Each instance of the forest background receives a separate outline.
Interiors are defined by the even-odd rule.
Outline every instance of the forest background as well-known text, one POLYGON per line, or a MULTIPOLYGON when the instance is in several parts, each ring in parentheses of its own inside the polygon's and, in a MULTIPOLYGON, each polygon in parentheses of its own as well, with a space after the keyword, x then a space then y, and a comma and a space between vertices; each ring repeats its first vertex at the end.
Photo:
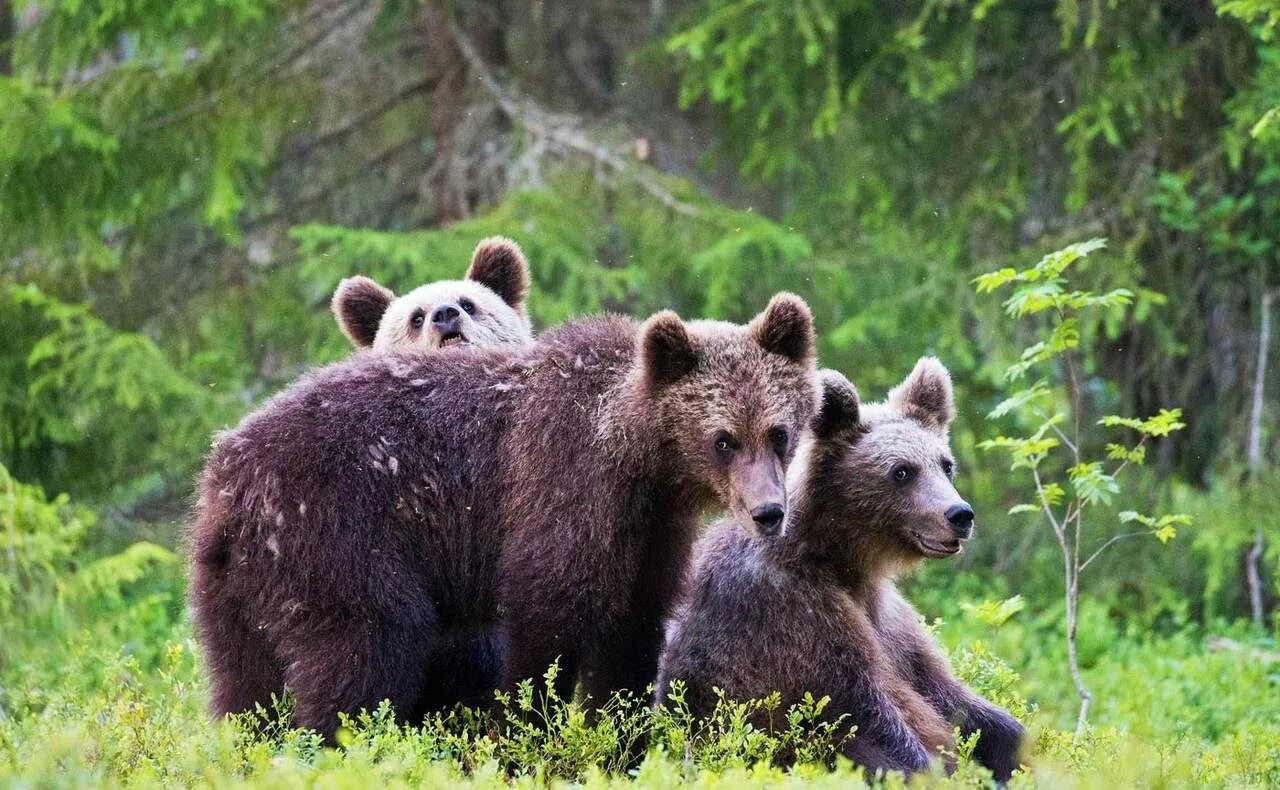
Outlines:
MULTIPOLYGON (((356 747, 335 757, 284 734, 261 742, 204 720, 202 680, 183 603, 182 531, 196 471, 212 437, 311 367, 351 353, 327 307, 340 278, 362 272, 399 291, 461 273, 478 238, 499 232, 519 241, 533 266, 530 308, 537 328, 600 310, 745 320, 777 289, 799 292, 815 310, 823 364, 846 372, 867 398, 880 398, 924 353, 939 355, 957 379, 959 487, 978 512, 978 536, 957 560, 929 565, 905 585, 971 682, 1028 708, 1042 780, 1109 783, 1131 776, 1234 785, 1280 781, 1280 655, 1276 651, 1280 556, 1280 474, 1275 465, 1280 378, 1265 368, 1274 353, 1273 296, 1280 288, 1280 4, 1272 0, 1129 2, 1122 0, 633 0, 531 1, 0 0, 0 778, 121 782, 313 779, 335 770, 403 779, 445 764, 451 777, 484 778, 454 751, 418 762, 388 761, 370 742, 422 743, 380 718, 354 726, 356 747), (1151 444, 1117 496, 1102 496, 1083 538, 1090 547, 1131 531, 1123 512, 1186 514, 1192 523, 1121 539, 1087 568, 1079 617, 1079 660, 1096 696, 1087 733, 1074 739, 1075 699, 1065 661, 1062 557, 1020 471, 979 444, 1039 424, 999 406, 1014 389, 1004 375, 1046 324, 1018 319, 973 284, 986 271, 1027 267, 1065 245, 1099 236, 1109 242, 1072 267, 1073 286, 1131 296, 1079 316, 1077 372, 1049 365, 1047 405, 1079 403, 1089 425, 1108 413, 1148 417, 1178 407, 1187 428, 1151 444)), ((581 780, 593 761, 544 762, 547 739, 513 772, 581 780)), ((734 770, 754 753, 729 749, 722 763, 646 761, 653 771, 734 770)), ((1109 453, 1102 428, 1086 431, 1089 452, 1109 453)))

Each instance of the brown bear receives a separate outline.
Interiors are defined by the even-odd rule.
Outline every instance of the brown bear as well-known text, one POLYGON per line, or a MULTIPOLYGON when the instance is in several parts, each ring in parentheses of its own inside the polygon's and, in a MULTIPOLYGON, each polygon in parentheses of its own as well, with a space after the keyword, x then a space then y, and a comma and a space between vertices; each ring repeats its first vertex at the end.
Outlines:
POLYGON ((191 606, 212 683, 212 709, 219 714, 248 710, 288 688, 295 697, 295 722, 333 737, 338 713, 370 708, 387 698, 406 719, 451 703, 491 704, 496 680, 506 689, 560 661, 561 689, 570 692, 577 677, 596 701, 618 688, 642 692, 655 676, 662 625, 702 514, 724 505, 754 530, 776 531, 785 513, 785 469, 817 406, 812 319, 803 300, 781 293, 748 325, 682 320, 667 311, 641 323, 622 317, 581 318, 550 331, 530 346, 415 353, 361 354, 308 375, 216 440, 199 481, 197 513, 191 528, 191 606))
POLYGON ((533 338, 524 303, 529 281, 528 264, 516 242, 497 236, 482 240, 475 249, 464 280, 429 282, 400 297, 368 277, 354 276, 340 281, 330 305, 343 333, 357 348, 412 348, 434 350, 455 345, 481 347, 507 343, 529 343, 533 338))
POLYGON ((892 577, 929 557, 953 556, 971 534, 974 514, 953 487, 954 464, 946 435, 954 413, 949 374, 936 359, 925 358, 883 404, 859 405, 855 389, 835 371, 822 372, 822 402, 811 439, 803 443, 788 483, 794 500, 781 536, 754 540, 727 519, 713 526, 696 545, 694 567, 668 629, 657 686, 658 700, 663 702, 673 680, 682 680, 692 713, 706 715, 715 704, 717 687, 733 700, 756 699, 778 691, 787 705, 799 701, 806 691, 832 699, 823 715, 847 717, 857 734, 843 746, 848 758, 870 769, 920 771, 952 744, 952 724, 966 736, 981 730, 974 757, 1003 782, 1017 766, 1023 728, 1007 712, 980 698, 955 679, 912 608, 897 592, 892 577))

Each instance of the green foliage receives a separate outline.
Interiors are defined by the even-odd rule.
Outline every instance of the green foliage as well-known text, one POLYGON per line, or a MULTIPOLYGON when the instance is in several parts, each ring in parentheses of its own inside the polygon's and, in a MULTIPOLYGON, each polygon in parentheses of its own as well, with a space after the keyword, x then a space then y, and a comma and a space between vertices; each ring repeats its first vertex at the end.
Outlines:
POLYGON ((211 3, 195 0, 175 4, 146 2, 105 3, 71 1, 40 5, 38 23, 23 27, 8 44, 17 67, 13 76, 0 76, 0 223, 7 229, 0 243, 0 255, 24 254, 60 264, 69 258, 82 264, 117 265, 122 248, 119 229, 129 228, 128 244, 169 231, 170 212, 187 204, 202 207, 204 223, 224 233, 234 233, 234 216, 295 106, 287 80, 277 83, 250 80, 286 68, 287 60, 260 60, 257 52, 296 4, 261 3, 256 0, 211 3), (104 63, 103 52, 127 52, 104 63))
POLYGON ((31 333, 16 339, 29 344, 25 359, 14 365, 13 375, 0 388, 0 399, 11 405, 0 421, 0 458, 11 458, 26 475, 47 481, 74 479, 79 490, 137 495, 156 484, 159 474, 190 473, 191 446, 201 446, 223 411, 207 391, 175 368, 153 342, 141 334, 117 331, 94 316, 86 305, 68 305, 44 293, 34 284, 8 287, 0 296, 8 314, 16 317, 14 328, 31 333), (122 479, 120 470, 129 470, 129 478, 122 479))
MULTIPOLYGON (((1057 0, 1047 3, 718 0, 682 4, 672 16, 648 2, 595 4, 628 20, 600 39, 547 45, 542 28, 571 36, 551 7, 524 15, 521 4, 445 4, 506 86, 548 100, 567 125, 616 154, 647 137, 646 173, 678 200, 679 211, 623 176, 608 180, 578 160, 538 159, 541 132, 509 117, 493 127, 491 98, 453 58, 444 77, 423 50, 440 50, 439 4, 56 0, 13 4, 0 28, 0 784, 847 783, 854 775, 805 765, 794 776, 754 764, 786 747, 820 763, 831 746, 811 720, 792 735, 769 735, 744 725, 768 700, 722 708, 717 725, 699 731, 675 712, 642 713, 634 700, 595 720, 569 704, 511 721, 448 717, 405 730, 385 710, 353 720, 345 750, 322 750, 312 735, 208 724, 174 551, 193 473, 214 432, 314 365, 349 353, 326 304, 339 277, 363 272, 401 290, 462 272, 477 239, 512 235, 534 267, 530 303, 538 327, 604 309, 642 315, 668 306, 686 316, 744 320, 777 289, 807 298, 817 316, 822 363, 848 371, 869 399, 899 380, 920 353, 940 355, 955 376, 959 416, 951 431, 964 475, 958 484, 982 517, 981 533, 956 563, 927 568, 913 595, 953 619, 939 628, 960 674, 987 695, 1031 717, 1037 742, 1031 779, 1044 786, 1277 784, 1274 667, 1204 649, 1210 631, 1274 652, 1267 636, 1231 629, 1245 610, 1240 553, 1261 523, 1264 581, 1279 596, 1280 532, 1256 514, 1275 512, 1279 487, 1268 469, 1241 485, 1238 464, 1260 294, 1278 286, 1273 229, 1280 223, 1280 46, 1274 0, 1216 0, 1211 6, 1057 0), (1071 685, 1057 638, 1067 601, 1057 601, 1063 558, 1024 515, 1089 516, 1080 566, 1089 566, 1078 631, 1078 664, 1096 697, 1095 727, 1073 740, 1071 685), (617 744, 642 729, 663 744, 627 778, 617 744), (607 102, 582 96, 583 52, 605 55, 607 102), (1033 259, 1065 240, 1106 236, 1120 241, 1102 265, 1097 239, 1033 259), (432 201, 442 181, 466 196, 458 203, 432 201), (541 19, 487 32, 482 19, 541 19), (976 449, 1001 448, 1018 474, 976 449)), ((1274 377, 1266 383, 1264 455, 1274 454, 1274 377)), ((979 784, 972 765, 953 782, 979 784)))
MULTIPOLYGON (((1061 550, 1066 604, 1065 621, 1069 666, 1081 703, 1075 734, 1082 735, 1092 696, 1081 679, 1076 643, 1081 572, 1119 539, 1137 534, 1113 535, 1082 555, 1082 541, 1085 530, 1085 514, 1107 505, 1122 491, 1117 475, 1129 464, 1140 465, 1145 461, 1144 442, 1185 428, 1180 409, 1161 409, 1157 415, 1144 419, 1106 415, 1096 422, 1103 427, 1123 427, 1137 432, 1141 438, 1134 446, 1106 443, 1107 459, 1121 462, 1109 468, 1104 460, 1091 460, 1088 453, 1097 440, 1081 431, 1086 404, 1078 371, 1084 370, 1079 349, 1078 313, 1093 308, 1122 310, 1132 304, 1132 292, 1119 288, 1103 294, 1069 289, 1066 271, 1106 244, 1097 238, 1044 256, 1037 264, 1021 271, 1009 268, 974 278, 978 293, 991 293, 1011 283, 1016 287, 1004 303, 1008 316, 1023 319, 1049 318, 1037 328, 1041 340, 1027 347, 1005 374, 1006 381, 1016 380, 1032 369, 1044 368, 1047 377, 1004 401, 987 416, 994 419, 1022 411, 1039 423, 1029 435, 1017 437, 1000 436, 980 443, 979 448, 1004 450, 1014 459, 1012 468, 1030 471, 1036 504, 1017 505, 1009 513, 1038 513, 1044 517, 1061 550), (1036 402, 1044 400, 1066 404, 1065 410, 1047 414, 1036 402), (1061 379, 1060 386, 1050 387, 1048 375, 1061 379), (1066 484, 1052 479, 1055 472, 1066 477, 1066 484), (1060 458, 1056 469, 1049 463, 1060 458)), ((1120 524, 1139 523, 1163 545, 1176 536, 1176 526, 1192 523, 1189 514, 1171 514, 1152 517, 1126 510, 1118 515, 1120 524)))
POLYGON ((84 212, 103 201, 119 145, 115 138, 104 132, 92 116, 66 96, 26 82, 0 77, 0 161, 6 164, 0 171, 0 226, 30 234, 30 239, 50 246, 67 244, 66 231, 70 228, 77 231, 73 238, 83 243, 85 256, 98 256, 93 262, 101 264, 107 255, 84 212), (52 188, 58 192, 58 199, 50 200, 46 192, 52 188))
POLYGON ((0 465, 0 521, 6 566, 4 574, 0 575, 0 615, 7 621, 30 613, 32 609, 47 600, 59 584, 60 576, 71 564, 85 534, 96 520, 91 512, 71 505, 68 496, 64 494, 49 501, 40 489, 14 480, 8 470, 0 465))
POLYGON ((0 626, 6 637, 0 644, 0 711, 20 712, 45 707, 54 688, 85 688, 69 673, 82 672, 87 676, 99 671, 103 655, 93 655, 88 666, 65 665, 56 656, 70 657, 72 651, 107 643, 140 657, 152 657, 164 645, 160 635, 171 632, 178 603, 178 557, 171 551, 146 541, 137 541, 120 552, 98 553, 89 547, 100 541, 101 522, 94 513, 73 504, 65 493, 49 500, 40 488, 14 480, 8 469, 0 465, 0 553, 4 567, 0 577, 0 626))
MULTIPOLYGON (((460 278, 478 238, 501 232, 519 241, 531 263, 534 282, 529 307, 538 325, 553 325, 573 315, 611 310, 641 315, 671 307, 685 315, 744 320, 760 309, 775 290, 803 289, 803 278, 826 268, 808 261, 813 249, 804 237, 753 213, 731 210, 699 198, 686 183, 672 182, 696 209, 691 216, 672 214, 639 191, 615 190, 599 185, 590 174, 569 171, 544 190, 517 192, 484 214, 435 231, 383 232, 318 225, 299 226, 292 231, 302 258, 302 275, 328 293, 343 276, 362 272, 401 292, 427 280, 460 278), (742 277, 747 270, 759 276, 742 277)), ((836 302, 844 293, 815 294, 816 301, 836 302)))
MULTIPOLYGON (((0 783, 150 786, 225 784, 272 787, 284 785, 503 786, 541 787, 573 782, 594 786, 743 786, 846 785, 860 774, 845 763, 827 766, 841 728, 821 717, 825 700, 809 698, 789 712, 779 709, 776 698, 743 704, 724 702, 708 721, 694 721, 678 699, 657 710, 636 699, 615 698, 594 714, 555 695, 553 668, 542 685, 525 684, 489 711, 455 710, 432 715, 420 724, 398 723, 387 705, 347 719, 336 750, 323 748, 316 734, 292 730, 254 714, 214 723, 205 716, 203 675, 183 616, 175 605, 145 606, 143 600, 181 598, 182 578, 164 560, 148 569, 149 585, 136 570, 112 575, 118 581, 60 597, 58 621, 42 620, 32 609, 0 611, 0 624, 7 636, 0 673, 0 783), (799 764, 787 771, 768 765, 779 755, 795 756, 799 764), (757 712, 773 716, 771 732, 751 724, 757 712), (116 600, 103 599, 102 589, 130 591, 116 600), (643 758, 631 762, 632 746, 647 743, 643 758)), ((1102 698, 1096 727, 1076 741, 1055 722, 1069 716, 1050 624, 1012 601, 980 605, 935 629, 949 650, 959 678, 1031 725, 1030 772, 1014 781, 1020 786, 1069 787, 1144 781, 1175 786, 1264 786, 1277 780, 1280 704, 1268 667, 1244 652, 1206 652, 1193 631, 1161 639, 1110 632, 1105 650, 1085 670, 1102 698)), ((34 489, 13 482, 20 513, 40 511, 42 523, 22 515, 21 528, 50 531, 53 507, 34 489)), ((930 786, 984 785, 982 769, 965 760, 952 778, 927 777, 930 786)), ((65 552, 48 565, 64 575, 75 561, 65 552)), ((941 589, 942 611, 955 611, 963 602, 941 589)), ((56 504, 65 519, 85 518, 63 498, 56 504)), ((84 570, 117 560, 105 555, 84 565, 84 570)), ((901 787, 900 779, 886 777, 885 786, 901 787)), ((67 531, 85 534, 83 522, 67 531)), ((66 539, 83 551, 79 538, 66 539)))
POLYGON ((975 605, 965 601, 961 606, 962 610, 983 624, 996 628, 1002 625, 1011 617, 1024 609, 1026 604, 1025 600, 1019 594, 1001 601, 987 600, 975 605))
MULTIPOLYGON (((980 449, 1000 449, 1010 454, 1013 469, 1026 469, 1034 474, 1037 505, 1018 505, 1010 513, 1045 511, 1051 523, 1065 525, 1082 514, 1085 508, 1108 504, 1121 489, 1115 475, 1126 465, 1144 463, 1146 439, 1164 437, 1186 427, 1179 409, 1162 409, 1151 418, 1141 419, 1107 415, 1097 421, 1099 426, 1132 428, 1141 440, 1134 446, 1107 442, 1106 458, 1123 462, 1110 472, 1103 461, 1081 459, 1080 411, 1084 406, 1075 372, 1080 365, 1077 355, 1080 340, 1077 312, 1093 308, 1121 310, 1132 304, 1132 291, 1118 288, 1104 294, 1068 289, 1067 269, 1106 245, 1102 239, 1095 239, 1048 254, 1035 265, 1020 271, 1008 268, 978 276, 974 281, 978 293, 990 293, 1014 283, 1014 291, 1003 303, 1007 313, 1017 319, 1048 313, 1050 324, 1040 332, 1043 339, 1028 346, 1004 374, 1005 381, 1015 381, 1039 366, 1064 379, 1058 388, 1051 387, 1046 377, 1004 399, 987 416, 993 421, 1011 414, 1027 413, 1039 418, 1035 429, 1024 437, 999 436, 979 443, 980 449), (1057 519, 1052 510, 1062 504, 1067 487, 1041 476, 1042 464, 1055 452, 1069 449, 1073 461, 1062 468, 1074 496, 1057 519), (1070 410, 1046 414, 1038 404, 1046 400, 1051 403, 1066 400, 1070 410), (1074 423, 1074 436, 1063 432, 1068 423, 1074 423)), ((1135 513, 1128 517, 1122 513, 1121 522, 1143 521, 1163 543, 1169 539, 1173 523, 1189 523, 1188 515, 1168 516, 1150 520, 1135 513)))

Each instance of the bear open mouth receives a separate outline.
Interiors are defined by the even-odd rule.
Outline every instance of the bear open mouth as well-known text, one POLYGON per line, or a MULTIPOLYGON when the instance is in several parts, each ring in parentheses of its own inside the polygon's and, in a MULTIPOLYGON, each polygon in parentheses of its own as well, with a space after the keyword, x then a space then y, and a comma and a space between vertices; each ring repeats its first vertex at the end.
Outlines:
POLYGON ((467 338, 460 332, 455 331, 442 335, 439 343, 439 347, 443 348, 452 346, 469 345, 467 338))
POLYGON ((915 534, 915 542, 922 553, 929 557, 938 558, 952 556, 962 551, 962 543, 957 539, 941 540, 928 538, 915 534))

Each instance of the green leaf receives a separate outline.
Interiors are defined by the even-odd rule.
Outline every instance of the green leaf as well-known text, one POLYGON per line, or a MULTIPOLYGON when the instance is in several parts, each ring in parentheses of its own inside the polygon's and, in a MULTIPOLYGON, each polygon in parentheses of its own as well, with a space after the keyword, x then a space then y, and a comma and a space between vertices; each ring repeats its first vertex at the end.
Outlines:
POLYGON ((1025 609, 1025 601, 1019 594, 1001 601, 986 600, 976 605, 968 602, 961 602, 961 609, 985 625, 993 627, 998 627, 1004 624, 1012 616, 1025 609))
POLYGON ((1043 485, 1040 492, 1041 498, 1045 505, 1052 507, 1060 504, 1065 496, 1065 490, 1060 484, 1051 482, 1043 485))
POLYGON ((1017 271, 1007 267, 996 271, 980 275, 971 281, 976 287, 976 293, 983 294, 991 292, 1008 283, 1017 280, 1017 271))
POLYGON ((1090 240, 1069 245, 1062 249, 1044 256, 1034 269, 1044 277, 1057 277, 1070 266, 1095 251, 1106 247, 1107 241, 1103 238, 1095 238, 1090 240))
POLYGON ((1042 379, 1036 382, 1026 389, 1018 391, 1001 402, 987 414, 987 419, 998 419, 1050 393, 1046 381, 1042 379))
POLYGON ((1144 464, 1146 452, 1145 446, 1138 446, 1131 448, 1115 443, 1108 443, 1106 447, 1108 459, 1128 462, 1138 465, 1144 464))
POLYGON ((1177 525, 1187 526, 1193 522, 1190 515, 1184 513, 1174 514, 1166 514, 1156 518, 1130 510, 1119 512, 1118 517, 1122 524, 1137 522, 1148 528, 1153 536, 1163 544, 1167 543, 1177 535, 1177 525))
POLYGON ((1175 431, 1185 428, 1187 424, 1180 420, 1181 414, 1181 408, 1167 409, 1162 408, 1158 414, 1140 423, 1137 428, 1141 433, 1154 437, 1164 437, 1175 431))
POLYGON ((1113 415, 1109 415, 1099 419, 1098 424, 1107 427, 1112 427, 1121 426, 1135 429, 1139 429, 1142 423, 1141 420, 1134 418, 1127 418, 1113 415))
POLYGON ((1103 470, 1101 462, 1082 462, 1071 467, 1067 470, 1069 478, 1078 497, 1085 505, 1109 504, 1112 496, 1120 490, 1118 482, 1103 470))
POLYGON ((1077 318, 1066 318, 1056 326, 1048 342, 1049 347, 1053 353, 1058 354, 1077 347, 1080 337, 1077 318))

